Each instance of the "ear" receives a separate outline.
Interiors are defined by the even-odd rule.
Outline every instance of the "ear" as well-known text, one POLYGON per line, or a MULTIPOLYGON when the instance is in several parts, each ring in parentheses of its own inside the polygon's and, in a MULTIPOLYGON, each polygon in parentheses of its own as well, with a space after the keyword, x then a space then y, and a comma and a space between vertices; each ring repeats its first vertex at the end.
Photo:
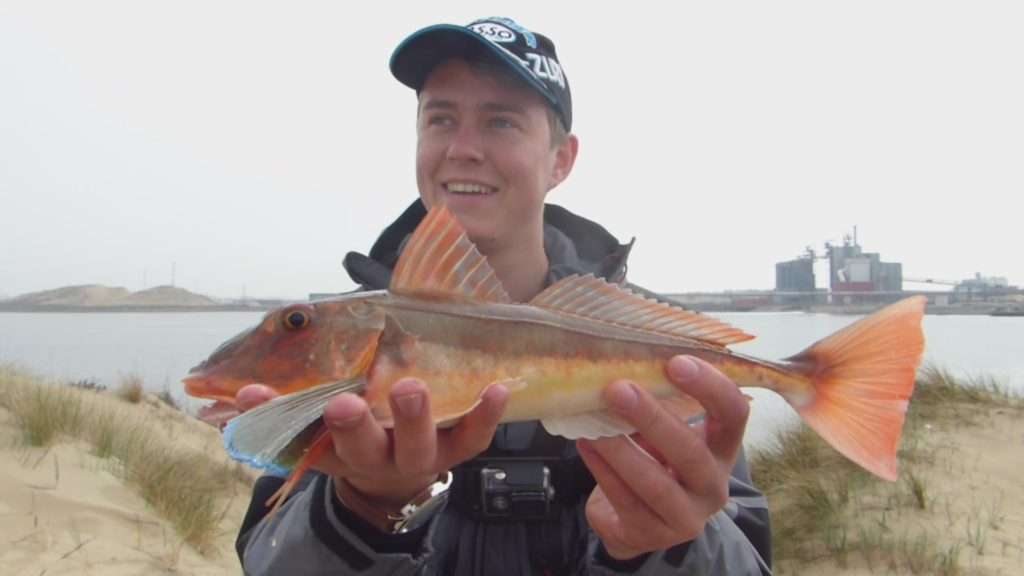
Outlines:
POLYGON ((560 145, 555 149, 555 162, 552 168, 550 185, 549 190, 554 188, 567 178, 571 172, 575 162, 578 152, 579 144, 578 139, 575 135, 570 133, 560 145))

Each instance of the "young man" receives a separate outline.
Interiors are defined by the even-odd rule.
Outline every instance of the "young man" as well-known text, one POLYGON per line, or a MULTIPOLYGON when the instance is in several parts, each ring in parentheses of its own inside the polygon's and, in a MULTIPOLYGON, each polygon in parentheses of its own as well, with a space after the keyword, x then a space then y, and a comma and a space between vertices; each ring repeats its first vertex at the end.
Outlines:
MULTIPOLYGON (((549 435, 536 422, 498 425, 508 392, 502 386, 491 386, 478 407, 451 429, 438 431, 432 421, 428 388, 422 381, 406 380, 395 384, 390 401, 396 415, 393 433, 383 430, 357 395, 343 394, 330 401, 323 417, 333 436, 335 449, 271 521, 263 522, 264 502, 282 481, 269 475, 258 482, 237 546, 246 574, 767 574, 770 537, 765 499, 751 486, 741 448, 748 407, 738 388, 712 367, 690 357, 675 357, 665 367, 674 385, 706 407, 705 427, 695 430, 668 414, 649 393, 623 380, 609 385, 603 395, 610 409, 637 429, 636 442, 620 437, 574 443, 549 435), (410 509, 427 501, 432 484, 452 470, 452 488, 406 520, 410 509)), ((629 246, 620 244, 600 226, 545 202, 548 193, 571 173, 579 144, 571 132, 572 110, 569 84, 550 40, 505 18, 486 18, 464 26, 438 25, 415 32, 397 48, 390 62, 394 76, 418 92, 416 175, 420 198, 386 229, 367 257, 350 252, 344 263, 352 278, 366 289, 385 288, 404 241, 429 208, 444 203, 456 215, 515 301, 527 301, 552 282, 571 273, 591 273, 623 283, 629 246)), ((239 406, 250 407, 270 397, 270 390, 252 385, 239 394, 239 406)))

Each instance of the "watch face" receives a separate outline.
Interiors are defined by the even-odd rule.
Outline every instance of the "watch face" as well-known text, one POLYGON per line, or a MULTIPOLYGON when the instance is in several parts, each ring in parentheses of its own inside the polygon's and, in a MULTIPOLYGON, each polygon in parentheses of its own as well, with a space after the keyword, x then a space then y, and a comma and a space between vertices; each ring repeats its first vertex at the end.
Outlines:
POLYGON ((442 508, 447 501, 449 492, 445 491, 429 496, 426 501, 419 505, 408 504, 403 509, 404 518, 394 523, 390 530, 393 533, 403 533, 414 530, 419 527, 425 524, 433 517, 434 513, 442 508))

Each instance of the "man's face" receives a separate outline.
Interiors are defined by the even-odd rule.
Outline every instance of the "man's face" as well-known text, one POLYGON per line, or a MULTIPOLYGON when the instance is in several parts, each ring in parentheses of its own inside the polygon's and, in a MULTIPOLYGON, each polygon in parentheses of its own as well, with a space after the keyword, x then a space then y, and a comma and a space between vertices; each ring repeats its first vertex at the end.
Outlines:
POLYGON ((467 230, 468 235, 484 253, 510 246, 530 235, 541 235, 543 204, 547 192, 567 176, 575 159, 576 139, 570 135, 562 145, 552 146, 546 105, 539 94, 513 80, 478 70, 462 60, 448 60, 434 69, 421 90, 417 124, 418 140, 416 170, 420 196, 428 208, 444 203, 449 207, 467 230))

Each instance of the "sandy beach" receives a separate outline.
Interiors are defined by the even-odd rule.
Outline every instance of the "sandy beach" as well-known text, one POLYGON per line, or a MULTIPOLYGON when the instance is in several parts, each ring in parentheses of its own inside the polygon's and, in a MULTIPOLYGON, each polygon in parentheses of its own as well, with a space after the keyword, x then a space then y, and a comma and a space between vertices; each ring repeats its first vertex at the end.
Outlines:
POLYGON ((878 539, 874 550, 869 555, 858 549, 843 555, 833 555, 815 562, 777 567, 777 574, 863 576, 885 574, 955 574, 985 576, 1024 574, 1024 411, 1020 408, 990 408, 979 406, 958 406, 955 419, 926 423, 907 441, 919 443, 916 450, 924 457, 904 467, 899 487, 880 484, 852 506, 856 519, 850 521, 846 531, 851 543, 866 534, 878 539), (922 488, 924 509, 907 496, 908 468, 922 488), (926 565, 937 555, 950 563, 936 567, 926 565))
MULTIPOLYGON (((109 576, 152 574, 221 575, 242 574, 232 544, 248 501, 247 487, 241 483, 233 489, 237 496, 225 500, 219 533, 210 551, 203 555, 182 540, 168 521, 164 519, 113 470, 117 463, 95 456, 92 445, 64 438, 51 447, 24 447, 10 411, 0 410, 0 574, 14 576, 90 574, 109 576)), ((138 404, 129 404, 107 394, 83 393, 89 407, 98 407, 124 419, 138 419, 184 448, 204 452, 214 458, 224 458, 218 431, 148 396, 138 404)))
MULTIPOLYGON (((233 575, 241 573, 232 544, 248 499, 247 486, 240 481, 223 503, 217 538, 204 555, 182 541, 171 525, 114 471, 112 461, 95 456, 93 448, 84 442, 63 438, 50 447, 25 447, 11 413, 0 408, 0 574, 15 576, 86 574, 109 576, 157 574, 233 575)), ((960 406, 954 416, 920 426, 907 441, 919 443, 917 453, 930 455, 911 468, 926 490, 925 509, 893 503, 891 494, 882 487, 858 500, 857 523, 850 525, 851 535, 861 526, 879 526, 904 545, 908 556, 922 541, 936 550, 947 550, 962 574, 1003 575, 1024 574, 1024 492, 1020 487, 1024 474, 1024 409, 960 406)), ((90 408, 109 410, 118 418, 139 419, 182 447, 223 459, 218 432, 148 396, 138 404, 128 404, 109 394, 86 393, 90 408)), ((776 574, 915 574, 907 562, 896 566, 881 555, 874 559, 859 552, 840 557, 826 557, 816 562, 777 567, 776 574)))

